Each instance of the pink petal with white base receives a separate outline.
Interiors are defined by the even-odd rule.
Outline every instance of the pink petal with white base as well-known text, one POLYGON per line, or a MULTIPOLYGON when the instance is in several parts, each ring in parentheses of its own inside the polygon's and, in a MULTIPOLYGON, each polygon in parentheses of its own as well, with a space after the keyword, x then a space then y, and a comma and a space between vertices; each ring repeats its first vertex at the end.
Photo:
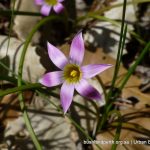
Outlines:
POLYGON ((35 0, 36 5, 42 5, 44 2, 44 0, 35 0))
POLYGON ((63 108, 64 113, 66 113, 70 106, 73 98, 74 90, 74 85, 72 84, 68 84, 65 82, 64 82, 61 88, 60 95, 61 100, 61 104, 63 108))
POLYGON ((64 54, 57 48, 51 44, 49 43, 47 43, 48 51, 49 56, 51 60, 58 68, 63 69, 64 67, 68 62, 68 61, 64 54))
POLYGON ((53 7, 53 8, 56 13, 60 13, 64 8, 64 6, 60 3, 58 3, 58 4, 53 7))
POLYGON ((84 55, 84 43, 82 35, 82 32, 81 32, 75 36, 72 42, 70 50, 70 61, 73 63, 80 65, 82 63, 84 55))
POLYGON ((45 15, 43 16, 48 16, 52 8, 52 7, 46 4, 44 4, 41 8, 41 14, 45 15))
POLYGON ((75 84, 75 88, 80 95, 85 97, 89 99, 100 100, 101 98, 101 96, 99 92, 86 81, 86 80, 83 79, 80 81, 81 82, 76 85, 75 84))
POLYGON ((64 1, 65 0, 58 0, 59 3, 60 1, 60 3, 64 1))
POLYGON ((111 67, 113 66, 109 64, 92 64, 90 65, 89 65, 81 67, 82 72, 83 74, 83 78, 91 78, 102 72, 111 67))
POLYGON ((39 81, 42 85, 49 87, 57 86, 58 85, 62 83, 63 83, 63 72, 61 71, 57 71, 55 72, 51 72, 47 73, 44 75, 43 76, 39 81))

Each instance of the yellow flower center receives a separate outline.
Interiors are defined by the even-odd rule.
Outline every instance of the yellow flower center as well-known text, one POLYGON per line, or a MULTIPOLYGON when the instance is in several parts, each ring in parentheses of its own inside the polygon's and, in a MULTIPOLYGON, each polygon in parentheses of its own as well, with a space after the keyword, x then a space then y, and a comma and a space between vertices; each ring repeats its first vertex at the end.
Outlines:
POLYGON ((48 5, 52 5, 53 6, 57 4, 57 0, 45 0, 45 1, 48 5))
POLYGON ((79 82, 80 78, 81 80, 82 74, 82 73, 79 66, 73 64, 69 64, 65 66, 64 71, 64 79, 69 83, 75 83, 79 82))

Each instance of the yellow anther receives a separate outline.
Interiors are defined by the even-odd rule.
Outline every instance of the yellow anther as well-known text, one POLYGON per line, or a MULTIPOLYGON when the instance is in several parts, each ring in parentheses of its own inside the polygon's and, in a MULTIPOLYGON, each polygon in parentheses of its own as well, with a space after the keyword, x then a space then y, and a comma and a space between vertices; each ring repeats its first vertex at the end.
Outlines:
POLYGON ((57 0, 45 0, 46 3, 50 5, 56 5, 57 4, 57 0))
POLYGON ((80 81, 78 80, 80 80, 82 76, 82 71, 81 73, 80 67, 74 64, 67 64, 64 68, 63 72, 64 70, 64 79, 69 83, 76 83, 80 81))
POLYGON ((70 72, 70 76, 73 77, 77 76, 78 72, 75 70, 73 70, 70 72))

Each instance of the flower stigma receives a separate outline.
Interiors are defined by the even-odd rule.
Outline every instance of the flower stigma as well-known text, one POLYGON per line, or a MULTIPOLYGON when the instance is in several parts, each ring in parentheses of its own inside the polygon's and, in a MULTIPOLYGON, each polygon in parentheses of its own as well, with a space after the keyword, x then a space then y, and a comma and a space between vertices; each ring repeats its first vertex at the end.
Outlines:
POLYGON ((48 5, 52 5, 53 6, 57 4, 57 0, 45 0, 45 1, 48 5))
POLYGON ((82 76, 82 71, 81 73, 80 67, 74 64, 69 64, 65 66, 64 71, 64 79, 69 83, 76 83, 80 81, 78 80, 80 80, 82 76))

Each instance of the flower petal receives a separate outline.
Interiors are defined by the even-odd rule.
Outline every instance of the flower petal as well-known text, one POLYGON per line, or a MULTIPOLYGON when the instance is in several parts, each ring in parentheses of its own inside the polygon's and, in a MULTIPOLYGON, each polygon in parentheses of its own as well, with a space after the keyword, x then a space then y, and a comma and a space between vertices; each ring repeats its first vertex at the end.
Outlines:
POLYGON ((68 84, 65 82, 64 82, 61 88, 60 94, 61 100, 61 104, 63 108, 64 112, 65 113, 66 113, 70 106, 73 98, 74 90, 74 85, 72 84, 68 84))
POLYGON ((113 66, 109 64, 92 64, 90 65, 89 65, 81 67, 82 72, 83 74, 83 78, 91 78, 102 72, 107 69, 113 66))
POLYGON ((55 72, 51 72, 47 73, 44 75, 43 76, 39 81, 42 85, 49 87, 52 87, 60 84, 63 83, 63 77, 62 79, 63 73, 62 71, 57 71, 55 72))
POLYGON ((41 14, 45 15, 43 16, 48 16, 52 8, 52 7, 46 4, 44 4, 41 8, 41 14))
POLYGON ((51 44, 49 43, 47 43, 48 51, 49 56, 52 61, 58 68, 63 69, 64 67, 68 62, 68 61, 64 54, 57 48, 51 44))
POLYGON ((58 3, 58 4, 53 7, 53 8, 56 13, 60 13, 64 8, 64 6, 60 3, 58 3))
POLYGON ((65 0, 58 0, 58 2, 63 2, 65 0))
POLYGON ((55 12, 58 13, 60 13, 64 8, 64 6, 60 3, 59 3, 53 7, 55 12))
POLYGON ((35 4, 38 5, 42 5, 44 2, 44 0, 35 0, 35 4))
POLYGON ((82 32, 81 32, 77 34, 74 38, 71 45, 70 52, 70 59, 72 62, 73 63, 80 65, 82 63, 84 55, 84 43, 82 35, 82 32))
POLYGON ((79 84, 75 85, 75 88, 79 94, 89 99, 100 100, 101 99, 101 95, 100 94, 95 88, 90 85, 89 84, 86 80, 82 79, 79 84))

